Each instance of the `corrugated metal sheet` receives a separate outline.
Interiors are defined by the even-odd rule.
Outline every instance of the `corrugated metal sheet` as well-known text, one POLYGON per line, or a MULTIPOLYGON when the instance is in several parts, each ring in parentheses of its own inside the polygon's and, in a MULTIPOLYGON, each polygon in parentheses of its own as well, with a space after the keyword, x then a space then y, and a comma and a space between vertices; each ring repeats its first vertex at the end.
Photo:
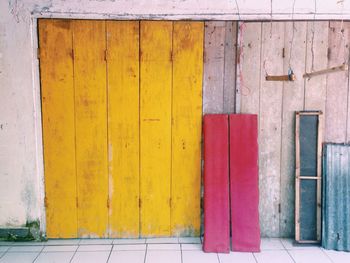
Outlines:
POLYGON ((350 251, 350 145, 330 144, 326 144, 324 148, 323 171, 323 201, 322 210, 323 214, 322 225, 322 246, 327 249, 331 249, 345 251, 350 251))

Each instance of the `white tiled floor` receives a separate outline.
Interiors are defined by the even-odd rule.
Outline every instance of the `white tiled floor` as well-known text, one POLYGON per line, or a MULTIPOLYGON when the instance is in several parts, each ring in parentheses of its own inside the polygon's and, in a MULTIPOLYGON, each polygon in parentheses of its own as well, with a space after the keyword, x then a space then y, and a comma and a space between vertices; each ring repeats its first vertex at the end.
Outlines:
POLYGON ((145 255, 146 250, 141 250, 143 251, 113 251, 111 254, 108 262, 111 263, 144 263, 145 255))
POLYGON ((37 258, 35 261, 37 263, 45 263, 49 262, 54 263, 69 263, 73 257, 75 252, 42 252, 37 258))
POLYGON ((50 240, 46 242, 32 242, 28 243, 10 242, 0 242, 0 263, 12 262, 19 263, 57 263, 92 263, 193 263, 287 263, 291 262, 302 263, 350 263, 350 253, 325 250, 317 246, 296 246, 291 239, 262 239, 260 253, 245 253, 231 252, 230 254, 202 253, 201 242, 200 238, 166 238, 154 239, 139 239, 135 240, 129 239, 101 239, 81 240, 77 239, 67 240, 50 240))

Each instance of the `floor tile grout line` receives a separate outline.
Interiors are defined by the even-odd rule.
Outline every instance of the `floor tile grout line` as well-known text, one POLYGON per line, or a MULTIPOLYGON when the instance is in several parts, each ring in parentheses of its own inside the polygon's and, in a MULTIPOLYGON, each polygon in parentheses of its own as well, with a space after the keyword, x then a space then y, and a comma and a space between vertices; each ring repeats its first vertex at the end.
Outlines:
POLYGON ((281 238, 278 238, 278 240, 284 251, 285 249, 286 251, 286 249, 282 241, 281 242, 281 238))
POLYGON ((144 257, 144 263, 146 263, 146 259, 148 250, 148 245, 146 242, 146 247, 144 257))
POLYGON ((325 254, 326 257, 333 263, 334 263, 333 259, 326 253, 322 247, 320 247, 320 251, 321 250, 323 254, 325 254))
POLYGON ((286 247, 282 241, 282 240, 280 237, 279 240, 282 245, 284 249, 287 253, 290 258, 291 258, 293 262, 296 262, 286 247))
POLYGON ((293 257, 287 249, 285 250, 289 256, 292 260, 294 262, 296 262, 293 257))
POLYGON ((281 244, 282 244, 282 246, 286 251, 287 249, 283 242, 282 243, 282 239, 279 239, 281 244))
POLYGON ((181 260, 181 263, 183 263, 183 254, 182 245, 184 244, 180 244, 181 260))
POLYGON ((12 246, 8 246, 8 247, 0 257, 0 259, 6 255, 4 254, 8 254, 7 253, 10 249, 12 246))
POLYGON ((43 246, 40 251, 37 255, 32 262, 34 263, 41 254, 44 249, 44 246, 43 246))
POLYGON ((112 252, 114 248, 114 247, 113 243, 107 259, 106 263, 108 263, 109 260, 111 256, 112 252))
POLYGON ((79 241, 77 247, 70 260, 69 263, 71 263, 77 252, 80 246, 79 243, 79 241))

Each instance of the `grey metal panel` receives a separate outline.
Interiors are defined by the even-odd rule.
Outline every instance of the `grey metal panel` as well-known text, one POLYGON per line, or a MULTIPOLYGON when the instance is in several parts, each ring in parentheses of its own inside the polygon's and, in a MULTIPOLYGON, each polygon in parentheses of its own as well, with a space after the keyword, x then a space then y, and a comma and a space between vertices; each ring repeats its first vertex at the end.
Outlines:
POLYGON ((322 211, 323 215, 322 224, 322 246, 327 249, 332 249, 344 251, 350 251, 350 145, 331 144, 327 144, 324 146, 323 173, 323 200, 322 211))
POLYGON ((304 179, 300 181, 300 198, 302 201, 300 204, 300 240, 317 240, 317 180, 304 179))
POLYGON ((318 136, 317 138, 318 126, 318 115, 301 115, 300 118, 300 175, 303 176, 313 176, 313 177, 317 176, 317 144, 318 136))

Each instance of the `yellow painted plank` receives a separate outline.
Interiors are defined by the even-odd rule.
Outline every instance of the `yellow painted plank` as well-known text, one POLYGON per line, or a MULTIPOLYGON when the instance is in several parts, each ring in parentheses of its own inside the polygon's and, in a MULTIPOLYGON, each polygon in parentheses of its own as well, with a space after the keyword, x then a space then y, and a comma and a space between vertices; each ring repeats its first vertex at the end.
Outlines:
POLYGON ((75 102, 76 136, 76 155, 77 177, 78 203, 78 237, 106 237, 108 234, 108 210, 107 206, 108 194, 108 172, 107 149, 107 99, 105 50, 106 46, 105 21, 74 20, 73 22, 74 68, 75 102))
POLYGON ((141 220, 141 236, 170 236, 170 192, 171 170, 171 101, 172 79, 172 64, 171 60, 172 42, 172 22, 141 21, 140 44, 141 51, 140 80, 140 152, 141 220))
POLYGON ((108 56, 107 60, 108 70, 108 124, 109 158, 110 194, 110 237, 139 237, 139 21, 107 21, 107 44, 108 56))
POLYGON ((179 236, 198 236, 200 233, 200 194, 201 172, 201 130, 202 108, 202 85, 203 63, 203 31, 204 27, 203 22, 174 22, 173 43, 173 80, 172 115, 173 119, 172 130, 172 179, 171 183, 172 189, 171 223, 172 235, 179 236))
POLYGON ((77 236, 76 186, 75 163, 75 140, 74 103, 73 69, 72 50, 72 34, 70 22, 65 20, 45 20, 40 19, 39 24, 40 64, 42 111, 43 133, 44 159, 45 187, 47 234, 48 238, 73 238, 77 236), (56 45, 59 41, 60 45, 56 45))

